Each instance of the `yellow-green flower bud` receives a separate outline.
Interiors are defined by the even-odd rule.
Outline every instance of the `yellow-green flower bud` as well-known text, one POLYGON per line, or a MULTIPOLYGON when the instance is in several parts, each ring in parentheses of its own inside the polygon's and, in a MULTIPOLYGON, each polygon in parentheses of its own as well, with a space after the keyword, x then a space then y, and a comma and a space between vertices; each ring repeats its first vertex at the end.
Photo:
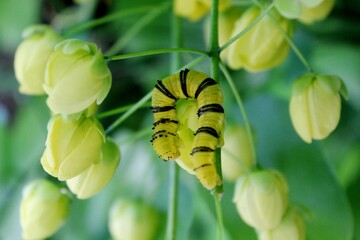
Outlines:
POLYGON ((43 87, 45 80, 45 69, 47 61, 54 47, 58 42, 62 41, 62 37, 55 32, 49 27, 45 25, 34 25, 27 28, 23 31, 23 37, 24 39, 18 47, 15 54, 14 65, 16 78, 20 84, 19 91, 24 94, 35 95, 40 95, 45 93, 43 87))
POLYGON ((294 210, 290 208, 289 208, 286 213, 280 224, 274 228, 270 230, 258 231, 259 240, 285 240, 283 239, 290 240, 305 240, 305 225, 303 220, 301 216, 294 210))
POLYGON ((61 189, 52 183, 46 180, 36 180, 29 183, 24 189, 20 209, 20 219, 22 230, 22 237, 25 239, 44 239, 55 233, 65 222, 69 212, 69 199, 66 194, 62 193, 61 189))
POLYGON ((82 112, 95 102, 99 104, 104 100, 110 90, 112 75, 101 52, 95 44, 73 39, 69 39, 63 41, 56 45, 54 51, 50 56, 46 68, 44 90, 48 95, 47 104, 54 113, 59 113, 64 115, 82 112))
POLYGON ((109 214, 109 228, 111 236, 115 240, 128 240, 132 239, 151 240, 156 236, 157 230, 159 223, 159 216, 156 210, 150 206, 143 203, 138 203, 128 200, 122 199, 114 203, 111 208, 109 214))
POLYGON ((320 21, 326 18, 330 13, 334 6, 335 2, 334 0, 323 0, 323 2, 317 6, 310 8, 303 6, 301 10, 301 13, 298 19, 302 22, 306 24, 310 24, 316 21, 320 21))
POLYGON ((111 139, 107 139, 106 143, 102 145, 101 153, 101 157, 100 161, 93 163, 92 165, 79 175, 66 181, 69 188, 73 193, 77 195, 77 198, 82 199, 90 198, 100 191, 106 186, 113 176, 118 165, 120 160, 120 152, 118 146, 111 139))
MULTIPOLYGON (((245 68, 248 71, 255 72, 265 70, 276 66, 282 63, 288 55, 289 49, 289 45, 284 36, 280 31, 270 16, 264 16, 258 23, 231 45, 229 47, 227 58, 227 62, 230 68, 235 69, 245 68)), ((252 7, 245 12, 236 22, 232 35, 233 37, 250 25, 261 13, 262 10, 258 7, 252 7)), ((286 33, 291 37, 293 33, 293 23, 281 16, 274 10, 272 13, 275 19, 286 33)))
POLYGON ((221 152, 222 166, 223 177, 230 181, 234 181, 240 176, 249 172, 253 166, 255 161, 252 149, 251 142, 249 138, 245 126, 237 126, 233 125, 225 129, 225 143, 223 147, 221 152))
MULTIPOLYGON (((209 0, 174 0, 174 10, 175 14, 179 16, 184 17, 192 21, 197 21, 199 20, 210 11, 211 7, 211 1, 209 0)), ((222 11, 230 6, 230 0, 220 0, 219 3, 219 10, 222 11)))
POLYGON ((41 159, 41 163, 46 172, 62 181, 75 177, 84 171, 94 163, 100 161, 101 152, 101 148, 105 140, 105 135, 102 125, 94 118, 87 118, 83 117, 78 120, 69 122, 65 121, 61 116, 55 116, 49 121, 48 128, 48 133, 46 143, 46 148, 41 159))
POLYGON ((302 10, 302 8, 314 8, 322 3, 325 0, 274 0, 275 7, 276 7, 280 14, 287 18, 292 19, 298 18, 301 14, 302 10))
POLYGON ((290 115, 294 127, 299 136, 306 142, 311 143, 312 139, 320 140, 326 138, 336 127, 339 121, 340 117, 341 104, 340 93, 347 99, 347 90, 342 80, 338 76, 324 75, 317 75, 313 73, 307 73, 296 80, 293 84, 292 96, 290 102, 290 115))
POLYGON ((271 229, 277 226, 280 222, 288 206, 288 185, 281 173, 275 170, 263 170, 241 176, 236 183, 234 196, 233 200, 242 219, 249 225, 259 230, 271 229))
POLYGON ((208 6, 197 0, 175 0, 174 5, 174 11, 176 15, 186 18, 192 21, 197 21, 201 18, 210 10, 208 6))

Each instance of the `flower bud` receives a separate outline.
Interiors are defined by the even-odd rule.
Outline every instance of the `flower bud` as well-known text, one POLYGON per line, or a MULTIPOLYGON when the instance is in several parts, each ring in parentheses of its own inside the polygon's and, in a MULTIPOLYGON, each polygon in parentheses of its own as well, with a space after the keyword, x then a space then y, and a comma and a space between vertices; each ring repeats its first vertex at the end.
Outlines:
POLYGON ((54 113, 59 113, 64 115, 82 112, 95 102, 99 105, 106 98, 111 86, 111 73, 101 52, 95 44, 73 39, 69 39, 56 44, 54 51, 50 56, 46 68, 44 90, 48 95, 47 104, 54 113))
POLYGON ((84 171, 94 163, 100 161, 101 152, 101 148, 105 140, 104 138, 105 134, 101 124, 94 118, 87 118, 83 117, 78 120, 70 122, 65 121, 61 116, 55 116, 49 121, 48 128, 48 133, 46 143, 46 148, 41 159, 41 163, 46 172, 62 181, 75 177, 84 171))
MULTIPOLYGON (((210 11, 211 7, 211 1, 209 0, 175 0, 174 5, 174 11, 176 15, 184 17, 192 21, 197 21, 199 20, 210 11)), ((219 3, 219 10, 222 11, 229 7, 230 5, 230 0, 220 0, 219 3)))
POLYGON ((92 165, 79 175, 66 181, 69 188, 73 193, 77 195, 77 198, 82 199, 90 198, 91 197, 100 191, 106 186, 113 176, 117 167, 119 163, 120 157, 120 152, 118 146, 111 139, 107 139, 106 143, 102 147, 101 152, 101 156, 100 161, 93 163, 92 165))
POLYGON ((225 143, 222 149, 221 153, 222 165, 223 177, 230 181, 234 181, 240 176, 249 172, 253 166, 255 161, 253 153, 250 139, 248 137, 245 126, 238 126, 233 125, 226 128, 225 133, 225 143))
POLYGON ((287 18, 292 19, 297 19, 302 22, 306 24, 310 24, 316 21, 322 20, 326 18, 334 7, 335 1, 333 0, 291 0, 293 1, 285 0, 274 0, 275 6, 281 15, 287 18))
POLYGON ((280 14, 286 18, 290 19, 294 19, 299 17, 301 12, 301 5, 300 0, 274 0, 274 3, 276 8, 280 14))
POLYGON ((340 93, 347 99, 347 90, 342 80, 338 76, 324 75, 317 75, 313 73, 307 73, 296 80, 293 84, 292 96, 290 102, 290 114, 293 125, 296 131, 305 142, 311 143, 312 139, 320 140, 326 138, 336 127, 339 121, 340 117, 341 104, 340 93))
POLYGON ((23 31, 23 40, 16 50, 14 64, 16 78, 20 84, 19 91, 24 94, 35 95, 40 95, 45 93, 43 87, 45 80, 45 67, 48 59, 55 45, 62 40, 62 37, 55 32, 49 27, 45 25, 34 25, 27 28, 23 31))
MULTIPOLYGON (((232 44, 229 47, 227 59, 227 62, 230 68, 235 69, 239 69, 244 68, 248 71, 255 72, 265 70, 276 66, 282 63, 288 55, 289 49, 289 45, 284 36, 278 28, 278 27, 270 16, 265 16, 247 32, 232 44)), ((232 37, 236 36, 236 35, 250 25, 261 13, 261 9, 258 7, 252 7, 245 12, 236 22, 232 33, 232 37)), ((288 20, 282 17, 274 10, 271 12, 276 20, 284 31, 289 35, 292 36, 293 32, 293 24, 288 20)))
POLYGON ((129 200, 122 199, 114 203, 110 210, 109 215, 109 228, 111 236, 115 240, 125 240, 134 239, 149 240, 153 239, 156 235, 159 222, 159 217, 157 212, 151 207, 143 203, 136 203, 129 200))
POLYGON ((289 208, 286 213, 279 225, 274 228, 270 230, 258 231, 259 240, 285 240, 283 239, 290 240, 305 240, 305 225, 303 220, 299 214, 294 210, 290 208, 289 208))
POLYGON ((204 4, 197 0, 175 0, 174 5, 174 11, 177 16, 180 16, 188 19, 192 21, 197 21, 203 17, 210 9, 207 5, 204 5, 204 4))
POLYGON ((249 225, 259 230, 264 230, 276 227, 280 222, 288 206, 288 187, 285 179, 280 172, 273 170, 263 170, 241 176, 236 183, 234 196, 233 200, 242 219, 249 225))
POLYGON ((334 6, 335 2, 334 0, 322 0, 324 1, 320 4, 312 8, 310 8, 303 6, 301 10, 301 13, 298 20, 306 24, 310 24, 316 21, 320 21, 326 18, 330 13, 334 6))
POLYGON ((22 237, 25 239, 45 239, 53 234, 64 224, 69 212, 69 200, 68 196, 62 193, 60 188, 46 180, 35 180, 24 187, 20 210, 20 219, 22 230, 22 237))

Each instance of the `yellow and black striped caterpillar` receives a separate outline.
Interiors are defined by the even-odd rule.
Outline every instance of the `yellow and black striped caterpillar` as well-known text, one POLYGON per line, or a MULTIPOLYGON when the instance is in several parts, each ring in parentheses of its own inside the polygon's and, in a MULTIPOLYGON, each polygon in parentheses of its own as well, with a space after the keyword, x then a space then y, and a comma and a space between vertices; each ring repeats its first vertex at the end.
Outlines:
POLYGON ((222 105, 223 97, 219 86, 215 80, 203 73, 192 70, 186 69, 158 81, 152 93, 152 111, 154 115, 153 134, 151 141, 156 152, 163 160, 174 160, 180 157, 178 131, 180 122, 177 118, 176 103, 179 99, 195 99, 197 106, 198 127, 194 134, 194 139, 192 143, 192 150, 189 152, 193 170, 202 185, 208 189, 212 189, 218 185, 221 185, 221 181, 215 166, 215 152, 216 148, 223 144, 222 135, 224 124, 224 110, 222 105))

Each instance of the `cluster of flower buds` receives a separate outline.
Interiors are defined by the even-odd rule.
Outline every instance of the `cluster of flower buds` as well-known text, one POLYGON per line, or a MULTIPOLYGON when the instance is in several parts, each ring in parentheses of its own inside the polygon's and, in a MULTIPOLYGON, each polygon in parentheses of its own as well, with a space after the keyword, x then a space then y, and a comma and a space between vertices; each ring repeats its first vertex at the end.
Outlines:
POLYGON ((120 199, 113 204, 110 210, 109 215, 108 225, 111 236, 115 240, 139 239, 146 240, 150 240, 155 238, 160 221, 160 216, 156 209, 149 205, 142 202, 136 202, 131 200, 125 199, 120 199))
POLYGON ((301 217, 288 203, 288 194, 289 188, 285 178, 278 170, 269 169, 259 170, 255 168, 255 158, 248 132, 244 126, 235 125, 231 125, 224 132, 225 143, 222 149, 222 162, 223 178, 231 182, 235 182, 235 188, 233 201, 240 216, 244 222, 255 229, 258 235, 260 240, 281 240, 286 239, 305 240, 305 225, 301 217))
MULTIPOLYGON (((256 72, 266 70, 277 66, 284 62, 288 55, 290 47, 285 35, 291 38, 294 32, 294 23, 291 19, 296 18, 300 21, 309 24, 326 18, 334 6, 334 0, 319 0, 315 1, 299 0, 279 0, 274 2, 277 8, 272 10, 238 39, 220 53, 220 57, 231 68, 235 70, 242 69, 252 72, 256 72)), ((261 15, 263 10, 258 6, 253 6, 246 8, 235 6, 231 6, 222 11, 219 16, 219 44, 222 46, 238 34, 245 30, 261 15)))
POLYGON ((297 19, 302 22, 306 24, 311 24, 317 21, 321 21, 327 17, 333 8, 336 0, 274 0, 275 6, 282 15, 287 18, 292 19, 297 19))
MULTIPOLYGON (((47 94, 47 104, 53 114, 48 124, 48 132, 45 150, 41 159, 41 164, 46 172, 61 181, 66 181, 70 191, 80 199, 90 198, 103 189, 113 176, 120 160, 120 152, 118 147, 111 139, 107 138, 101 123, 95 117, 96 106, 102 103, 106 97, 111 87, 112 76, 104 57, 95 44, 75 39, 64 39, 49 27, 44 25, 34 25, 24 31, 24 39, 16 51, 15 60, 15 68, 16 76, 20 84, 20 92, 31 95, 47 94)), ((31 216, 28 216, 26 226, 30 226, 31 216)), ((34 205, 33 211, 37 211, 38 205, 34 205)), ((55 227, 48 229, 54 232, 55 227)), ((25 236, 28 228, 24 228, 25 236)), ((34 224, 39 221, 34 218, 34 224)), ((28 209, 26 203, 23 208, 28 209)), ((49 215, 46 219, 53 217, 49 215)))

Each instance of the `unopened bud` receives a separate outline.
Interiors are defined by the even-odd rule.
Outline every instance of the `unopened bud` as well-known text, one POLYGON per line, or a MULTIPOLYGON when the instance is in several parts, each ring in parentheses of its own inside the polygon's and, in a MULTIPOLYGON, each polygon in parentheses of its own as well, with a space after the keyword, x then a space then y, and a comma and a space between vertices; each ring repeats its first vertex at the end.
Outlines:
POLYGON ((347 99, 347 90, 342 80, 338 76, 324 75, 317 75, 313 73, 307 73, 296 80, 293 84, 292 96, 290 102, 290 114, 293 125, 296 131, 305 142, 311 143, 312 139, 320 140, 326 138, 336 127, 339 121, 340 117, 341 104, 340 93, 347 99))
POLYGON ((87 118, 83 117, 76 121, 67 122, 60 116, 55 116, 50 121, 48 125, 48 133, 46 143, 46 148, 41 159, 41 163, 46 172, 62 181, 75 177, 84 171, 94 163, 100 160, 102 143, 103 144, 105 139, 105 135, 102 125, 94 118, 87 118))
POLYGON ((52 235, 64 224, 69 212, 69 199, 67 195, 61 192, 61 189, 54 184, 46 180, 35 180, 24 187, 20 210, 20 216, 22 231, 22 235, 24 239, 44 239, 52 235))
MULTIPOLYGON (((293 24, 288 20, 279 15, 274 9, 272 12, 274 18, 273 20, 270 16, 265 16, 247 32, 232 44, 229 47, 227 58, 227 62, 230 68, 235 69, 239 69, 243 68, 248 71, 255 72, 269 69, 282 63, 288 55, 289 49, 289 45, 286 40, 283 33, 279 30, 277 25, 273 21, 277 21, 282 29, 291 37, 293 33, 293 24)), ((235 36, 249 26, 263 11, 258 7, 252 7, 245 12, 236 22, 232 33, 232 37, 235 36)))
POLYGON ((95 44, 73 39, 68 39, 56 45, 54 51, 50 56, 46 68, 44 90, 48 95, 47 104, 54 113, 59 113, 63 115, 75 114, 85 110, 94 103, 100 104, 105 98, 110 90, 112 75, 101 52, 95 44))
POLYGON ((290 208, 289 208, 283 218, 279 225, 274 228, 270 230, 268 230, 258 231, 259 240, 305 240, 305 226, 304 222, 302 218, 294 209, 290 208))
POLYGON ((259 230, 264 230, 274 228, 279 224, 288 206, 288 185, 281 173, 275 170, 263 170, 261 171, 253 172, 249 174, 241 176, 236 183, 234 196, 233 200, 242 219, 249 225, 259 230))
POLYGON ((109 217, 109 228, 111 235, 114 240, 128 240, 132 239, 151 240, 156 236, 159 223, 159 216, 156 210, 150 206, 143 203, 139 203, 128 200, 121 199, 114 203, 110 210, 109 217))
POLYGON ((253 153, 251 144, 252 144, 247 133, 245 126, 237 126, 233 125, 226 128, 225 133, 225 143, 222 149, 221 153, 223 177, 230 181, 234 181, 240 176, 249 172, 254 164, 255 159, 253 153))
POLYGON ((35 95, 45 94, 44 93, 43 85, 45 81, 45 69, 47 61, 55 45, 63 39, 62 37, 52 30, 49 26, 43 25, 34 25, 25 29, 23 33, 23 40, 16 50, 14 64, 16 78, 20 84, 19 91, 24 94, 35 95))
POLYGON ((90 198, 91 197, 100 191, 106 186, 113 176, 117 167, 119 163, 120 157, 120 152, 118 147, 112 140, 108 139, 103 145, 101 151, 101 156, 100 161, 93 163, 92 165, 79 175, 66 181, 69 188, 73 193, 77 195, 77 198, 82 199, 90 198))

